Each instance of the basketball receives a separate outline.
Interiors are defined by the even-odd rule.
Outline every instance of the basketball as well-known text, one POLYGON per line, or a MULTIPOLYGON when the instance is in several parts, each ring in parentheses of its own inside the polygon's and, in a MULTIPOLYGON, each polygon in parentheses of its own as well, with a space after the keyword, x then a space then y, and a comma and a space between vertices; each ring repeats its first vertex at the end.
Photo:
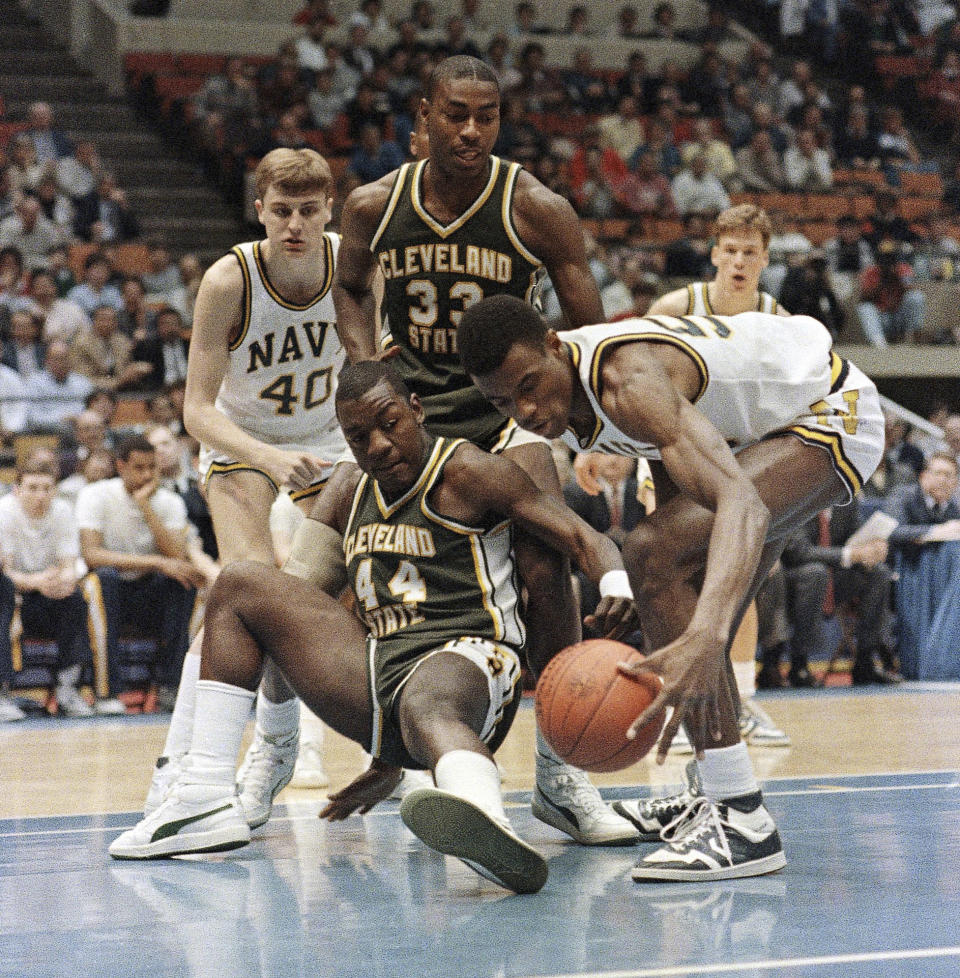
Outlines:
POLYGON ((639 730, 635 740, 627 740, 626 731, 639 714, 651 704, 663 687, 660 678, 652 672, 643 672, 634 680, 618 672, 618 662, 635 662, 642 657, 633 647, 612 640, 594 639, 580 642, 561 651, 548 664, 541 674, 535 692, 535 712, 539 729, 558 755, 572 765, 591 772, 610 772, 628 767, 646 755, 658 740, 665 721, 664 709, 639 730))

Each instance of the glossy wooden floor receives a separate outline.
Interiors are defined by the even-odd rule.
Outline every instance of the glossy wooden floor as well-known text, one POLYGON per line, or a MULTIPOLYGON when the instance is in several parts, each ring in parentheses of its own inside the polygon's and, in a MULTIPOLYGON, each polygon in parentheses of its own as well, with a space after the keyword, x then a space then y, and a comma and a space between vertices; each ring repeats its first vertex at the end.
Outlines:
MULTIPOLYGON (((511 815, 519 832, 548 857, 551 877, 540 895, 513 898, 453 861, 426 850, 400 823, 395 802, 335 826, 316 819, 322 793, 284 791, 274 817, 246 848, 223 856, 124 865, 110 861, 105 848, 121 829, 133 823, 166 729, 162 717, 26 722, 0 727, 0 976, 195 976, 199 978, 289 978, 300 975, 495 978, 582 976, 621 978, 686 975, 955 978, 960 972, 960 685, 914 684, 891 692, 834 690, 766 696, 761 703, 794 740, 793 748, 751 750, 785 843, 789 865, 775 876, 710 884, 634 884, 629 867, 647 847, 601 850, 579 847, 530 816, 532 712, 526 704, 499 756, 511 815)), ((683 760, 671 758, 662 769, 643 763, 620 774, 598 777, 608 798, 660 790, 680 780, 683 760)), ((334 788, 360 770, 360 750, 330 735, 326 755, 334 788)))

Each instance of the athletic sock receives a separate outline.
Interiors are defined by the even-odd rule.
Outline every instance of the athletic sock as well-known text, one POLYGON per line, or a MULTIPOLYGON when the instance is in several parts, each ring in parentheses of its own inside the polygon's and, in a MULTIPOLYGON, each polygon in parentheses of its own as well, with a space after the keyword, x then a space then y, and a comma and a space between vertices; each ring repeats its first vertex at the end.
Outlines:
POLYGON ((193 737, 188 757, 190 773, 203 782, 220 784, 233 791, 237 757, 255 694, 254 692, 213 680, 198 680, 196 684, 196 715, 193 726, 193 737))
POLYGON ((494 762, 478 752, 460 749, 447 752, 439 758, 434 769, 434 778, 438 788, 471 802, 504 827, 512 830, 503 805, 499 772, 494 762))
POLYGON ((169 758, 177 758, 185 754, 190 749, 194 721, 196 697, 196 686, 200 676, 201 656, 188 653, 185 657, 173 712, 171 717, 166 739, 162 754, 169 758))
POLYGON ((79 683, 81 672, 81 664, 73 664, 62 669, 57 672, 57 688, 76 688, 79 683))
POLYGON ((536 729, 536 749, 538 757, 538 762, 545 760, 554 764, 565 764, 562 758, 560 758, 546 740, 537 726, 536 729))
POLYGON ((300 700, 299 713, 299 722, 301 733, 301 744, 308 742, 313 744, 320 750, 324 742, 325 728, 323 722, 300 700))
POLYGON ((703 759, 698 763, 704 795, 713 802, 759 791, 759 784, 754 773, 746 744, 741 742, 731 746, 705 750, 703 759))
POLYGON ((261 690, 257 696, 256 703, 256 724, 264 736, 275 738, 291 734, 299 729, 300 700, 296 697, 277 703, 270 701, 261 690))
POLYGON ((756 693, 756 664, 754 660, 743 662, 736 661, 732 663, 737 687, 741 701, 750 700, 756 693))

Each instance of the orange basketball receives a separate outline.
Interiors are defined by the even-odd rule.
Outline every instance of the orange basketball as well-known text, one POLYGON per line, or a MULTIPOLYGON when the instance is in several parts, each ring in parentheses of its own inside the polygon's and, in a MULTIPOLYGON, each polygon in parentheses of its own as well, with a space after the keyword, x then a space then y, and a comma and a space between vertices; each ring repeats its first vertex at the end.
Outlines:
POLYGON ((538 727, 558 755, 574 766, 593 772, 608 772, 626 768, 645 756, 658 740, 665 721, 665 711, 661 711, 639 731, 635 740, 627 740, 626 731, 639 714, 651 704, 662 688, 662 680, 653 672, 643 672, 634 680, 618 672, 617 663, 636 661, 642 657, 633 647, 612 640, 594 639, 580 642, 561 651, 547 664, 536 686, 535 709, 538 727))

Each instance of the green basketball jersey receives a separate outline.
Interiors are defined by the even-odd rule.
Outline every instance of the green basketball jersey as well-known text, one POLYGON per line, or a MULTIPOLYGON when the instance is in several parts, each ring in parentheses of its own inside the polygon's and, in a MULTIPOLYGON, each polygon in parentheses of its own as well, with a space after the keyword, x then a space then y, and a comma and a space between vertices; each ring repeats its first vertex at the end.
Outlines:
POLYGON ((471 635, 521 648, 526 634, 519 616, 519 592, 512 551, 512 533, 508 520, 487 528, 466 526, 436 513, 429 504, 429 493, 442 477, 442 469, 464 439, 452 441, 441 438, 437 440, 417 481, 400 499, 388 504, 377 482, 364 474, 356 488, 343 544, 349 580, 357 597, 357 608, 376 642, 374 668, 375 681, 381 703, 389 702, 412 665, 427 652, 453 639, 471 635))
POLYGON ((536 304, 545 267, 522 243, 511 221, 512 199, 521 165, 491 157, 490 175, 484 190, 464 214, 445 227, 429 214, 422 203, 422 179, 427 160, 400 167, 383 216, 370 245, 385 279, 384 309, 391 339, 401 350, 392 363, 424 404, 428 430, 446 437, 462 436, 488 448, 505 421, 478 392, 462 368, 456 348, 456 327, 465 308, 483 298, 506 293, 536 304))

